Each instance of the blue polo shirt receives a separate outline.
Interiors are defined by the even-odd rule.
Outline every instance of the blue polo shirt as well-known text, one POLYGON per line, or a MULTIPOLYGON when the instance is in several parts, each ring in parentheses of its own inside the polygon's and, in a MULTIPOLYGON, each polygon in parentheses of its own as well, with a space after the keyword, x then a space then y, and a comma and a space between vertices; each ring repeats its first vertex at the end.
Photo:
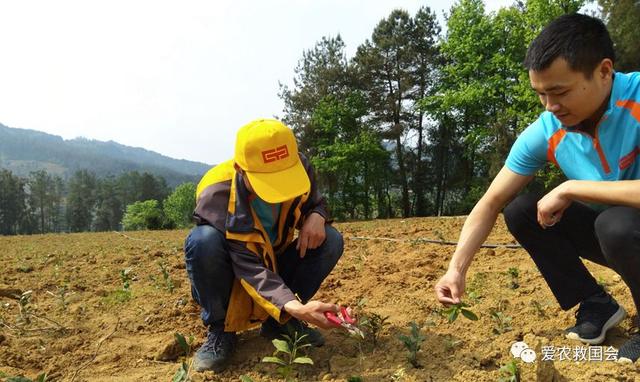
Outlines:
POLYGON ((515 173, 527 176, 533 174, 549 161, 555 164, 561 169, 568 179, 602 181, 629 180, 640 179, 640 162, 637 157, 640 153, 640 73, 615 73, 608 107, 595 130, 594 137, 580 131, 562 126, 561 122, 550 112, 543 112, 538 119, 524 130, 512 147, 506 161, 506 166, 515 173))

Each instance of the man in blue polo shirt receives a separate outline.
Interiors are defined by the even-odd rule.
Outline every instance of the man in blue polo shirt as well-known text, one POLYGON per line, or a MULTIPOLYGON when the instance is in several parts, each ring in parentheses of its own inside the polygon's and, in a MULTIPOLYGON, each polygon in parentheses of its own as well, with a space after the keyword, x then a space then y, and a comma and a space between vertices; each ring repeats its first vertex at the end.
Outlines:
MULTIPOLYGON (((548 160, 559 167, 569 179, 545 195, 525 194, 517 197, 504 208, 505 221, 510 231, 531 256, 562 308, 566 310, 578 305, 576 325, 567 330, 566 337, 590 344, 601 344, 605 339, 606 332, 624 319, 626 312, 596 281, 583 264, 581 257, 608 267, 619 274, 630 290, 637 310, 640 305, 640 158, 640 73, 613 73, 614 53, 612 43, 605 26, 600 20, 585 15, 573 14, 559 17, 544 28, 529 47, 524 64, 529 71, 530 83, 547 110, 516 139, 504 166, 470 214, 462 229, 459 242, 446 273, 435 286, 437 299, 444 304, 459 303, 465 288, 465 276, 474 255, 489 234, 501 209, 518 194, 548 160)), ((618 354, 619 361, 635 362, 640 356, 640 334, 635 334, 622 345, 618 354)))

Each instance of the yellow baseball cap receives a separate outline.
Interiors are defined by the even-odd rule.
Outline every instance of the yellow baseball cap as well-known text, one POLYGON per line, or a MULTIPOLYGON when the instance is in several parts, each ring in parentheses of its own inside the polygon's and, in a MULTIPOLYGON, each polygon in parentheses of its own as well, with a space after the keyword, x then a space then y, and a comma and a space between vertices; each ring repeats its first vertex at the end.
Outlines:
POLYGON ((235 163, 244 170, 255 193, 263 200, 269 203, 280 203, 292 199, 305 193, 310 190, 310 180, 299 158, 297 143, 292 130, 276 119, 257 119, 240 128, 237 134, 234 159, 235 163))

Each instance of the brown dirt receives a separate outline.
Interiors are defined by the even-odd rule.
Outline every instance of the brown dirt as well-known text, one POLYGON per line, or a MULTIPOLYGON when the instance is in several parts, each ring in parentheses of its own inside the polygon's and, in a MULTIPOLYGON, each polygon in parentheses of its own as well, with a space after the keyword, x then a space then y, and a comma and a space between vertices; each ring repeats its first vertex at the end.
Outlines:
MULTIPOLYGON (((359 307, 359 314, 389 316, 387 326, 381 331, 378 346, 373 346, 370 335, 362 344, 337 330, 325 332, 327 345, 309 352, 315 365, 299 367, 298 381, 344 381, 353 376, 360 376, 363 381, 496 381, 501 377, 500 367, 513 359, 509 350, 513 341, 524 340, 533 349, 538 349, 538 360, 533 365, 517 360, 524 381, 639 381, 638 365, 623 365, 611 362, 540 361, 542 345, 567 346, 572 349, 579 345, 562 337, 562 329, 573 324, 573 313, 560 310, 533 263, 522 249, 483 249, 477 254, 468 276, 468 292, 475 291, 475 299, 467 298, 480 319, 474 322, 461 317, 451 325, 441 313, 442 308, 434 299, 433 286, 446 268, 454 247, 420 242, 415 238, 456 240, 464 218, 426 218, 337 224, 345 237, 345 254, 332 274, 325 282, 317 298, 359 307), (421 332, 426 338, 417 357, 422 369, 413 368, 406 360, 407 353, 397 336, 408 333, 411 320, 423 326, 421 332), (493 308, 510 318, 511 329, 499 327, 490 313, 493 308), (517 268, 519 288, 512 288, 508 268, 517 268), (370 239, 360 240, 353 237, 382 237, 406 240, 401 242, 370 239)), ((184 268, 182 244, 187 231, 114 233, 42 235, 0 238, 0 369, 8 375, 22 374, 32 378, 45 370, 53 381, 169 381, 180 366, 173 338, 175 332, 195 336, 194 349, 202 343, 205 331, 199 318, 199 308, 191 301, 189 284, 184 268), (19 303, 12 294, 32 290, 30 324, 19 320, 19 303), (132 296, 129 301, 118 301, 118 292, 123 286, 120 271, 130 268, 132 296), (175 288, 171 294, 167 289, 159 265, 165 263, 175 288)), ((273 366, 259 361, 273 352, 273 346, 254 331, 241 333, 239 349, 229 369, 218 376, 210 372, 193 374, 193 381, 237 381, 244 374, 256 381, 279 380, 273 366)), ((618 347, 627 337, 636 314, 628 290, 618 276, 608 269, 589 263, 588 267, 632 314, 620 327, 611 331, 604 345, 618 347)), ((500 221, 487 242, 514 243, 500 221)))

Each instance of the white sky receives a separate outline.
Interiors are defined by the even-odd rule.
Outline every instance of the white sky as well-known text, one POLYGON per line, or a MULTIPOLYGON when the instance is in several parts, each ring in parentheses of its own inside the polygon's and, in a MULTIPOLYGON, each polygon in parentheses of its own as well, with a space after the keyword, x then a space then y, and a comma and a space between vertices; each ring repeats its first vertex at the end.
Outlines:
MULTIPOLYGON (((79 136, 149 149, 175 158, 217 163, 232 157, 236 130, 245 123, 260 117, 282 116, 283 103, 278 96, 278 81, 291 85, 295 68, 304 50, 310 49, 324 36, 341 35, 346 44, 348 57, 369 37, 378 22, 396 8, 402 8, 414 15, 420 6, 427 5, 437 13, 442 24, 442 13, 453 5, 454 0, 270 0, 148 1, 128 0, 92 1, 86 0, 28 1, 0 0, 0 123, 12 127, 39 130, 69 139, 79 136)), ((511 0, 484 0, 488 12, 510 4, 511 0)))

